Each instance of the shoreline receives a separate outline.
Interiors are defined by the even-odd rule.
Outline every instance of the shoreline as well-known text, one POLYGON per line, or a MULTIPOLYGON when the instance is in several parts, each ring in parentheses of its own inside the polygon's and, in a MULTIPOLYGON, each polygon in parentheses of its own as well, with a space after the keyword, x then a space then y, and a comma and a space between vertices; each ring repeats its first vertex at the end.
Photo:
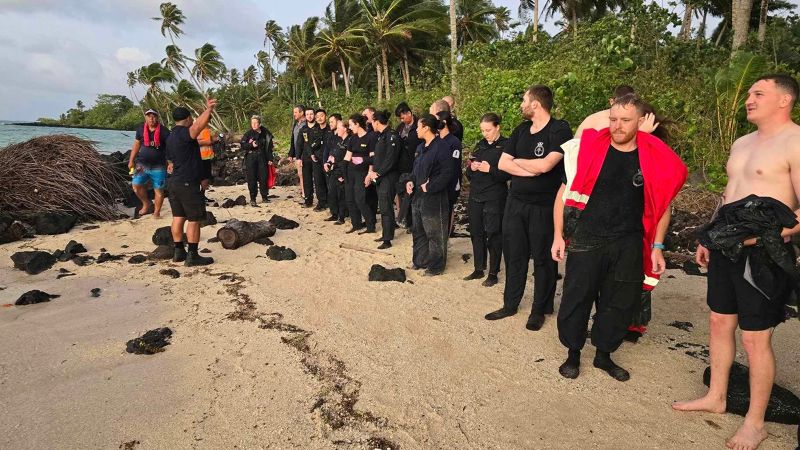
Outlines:
POLYGON ((8 122, 7 125, 25 126, 32 127, 40 127, 63 128, 85 129, 96 130, 114 131, 129 132, 134 132, 134 130, 114 128, 101 127, 89 126, 75 125, 57 124, 50 124, 39 122, 8 122))

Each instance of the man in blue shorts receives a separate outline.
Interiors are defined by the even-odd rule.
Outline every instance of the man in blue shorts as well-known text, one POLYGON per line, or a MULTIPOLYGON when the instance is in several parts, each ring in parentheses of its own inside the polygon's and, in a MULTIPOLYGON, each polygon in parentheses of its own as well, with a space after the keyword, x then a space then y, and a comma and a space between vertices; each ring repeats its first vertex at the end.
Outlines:
POLYGON ((152 213, 154 218, 159 218, 164 199, 164 188, 167 176, 166 165, 166 142, 170 132, 168 128, 160 123, 158 113, 151 109, 145 112, 145 121, 137 130, 128 166, 132 174, 132 184, 134 192, 141 202, 142 207, 139 211, 139 216, 152 213), (147 183, 151 181, 155 194, 155 205, 149 200, 147 183))

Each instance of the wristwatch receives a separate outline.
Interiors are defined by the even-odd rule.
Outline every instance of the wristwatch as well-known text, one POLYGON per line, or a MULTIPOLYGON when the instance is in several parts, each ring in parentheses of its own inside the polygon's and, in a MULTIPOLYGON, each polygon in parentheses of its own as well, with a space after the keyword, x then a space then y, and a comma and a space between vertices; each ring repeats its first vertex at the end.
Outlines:
POLYGON ((665 246, 663 243, 659 242, 654 242, 651 246, 652 250, 653 249, 665 250, 665 246))

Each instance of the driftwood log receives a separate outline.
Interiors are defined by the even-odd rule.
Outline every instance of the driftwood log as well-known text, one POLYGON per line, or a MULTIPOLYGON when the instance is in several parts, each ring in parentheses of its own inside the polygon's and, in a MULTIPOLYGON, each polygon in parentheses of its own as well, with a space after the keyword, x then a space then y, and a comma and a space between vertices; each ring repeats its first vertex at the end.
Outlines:
POLYGON ((268 221, 248 222, 235 219, 230 219, 225 225, 217 231, 217 236, 224 249, 235 249, 247 244, 259 238, 274 236, 276 229, 275 225, 268 221))

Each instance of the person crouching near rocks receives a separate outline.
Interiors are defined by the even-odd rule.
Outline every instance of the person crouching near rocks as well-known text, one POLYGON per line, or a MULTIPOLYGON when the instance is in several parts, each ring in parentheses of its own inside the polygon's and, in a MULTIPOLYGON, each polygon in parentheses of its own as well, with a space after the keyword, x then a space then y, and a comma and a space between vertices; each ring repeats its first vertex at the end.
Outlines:
POLYGON ((204 178, 203 163, 197 138, 208 123, 217 101, 209 98, 206 108, 197 120, 193 120, 189 110, 184 107, 176 107, 172 113, 175 125, 166 145, 167 155, 171 175, 168 188, 169 192, 169 200, 173 216, 171 229, 175 247, 173 262, 185 262, 185 266, 201 266, 213 263, 213 258, 200 256, 198 252, 201 222, 206 216, 205 199, 201 183, 204 178), (184 225, 188 243, 188 254, 183 241, 184 225))
POLYGON ((423 142, 419 145, 410 180, 406 184, 406 191, 412 198, 412 235, 413 241, 412 270, 426 269, 424 275, 433 276, 442 274, 445 270, 447 255, 447 242, 449 235, 449 199, 448 192, 455 173, 450 148, 439 136, 439 130, 446 125, 432 114, 427 114, 418 120, 417 131, 418 136, 423 142))
POLYGON ((482 278, 487 267, 487 249, 489 257, 489 273, 482 285, 489 287, 497 284, 502 254, 502 222, 508 190, 507 185, 510 175, 497 167, 507 139, 501 135, 500 125, 501 117, 494 113, 487 113, 481 118, 480 129, 484 137, 476 146, 469 158, 466 175, 470 181, 469 198, 467 210, 474 258, 474 271, 463 280, 473 280, 482 278))
POLYGON ((166 165, 166 143, 171 131, 164 125, 160 123, 158 112, 150 108, 145 114, 145 123, 137 129, 135 138, 130 157, 128 166, 132 173, 132 183, 133 191, 141 202, 142 207, 139 212, 139 216, 152 213, 154 218, 159 218, 164 199, 164 189, 167 177, 166 165), (149 199, 147 185, 148 181, 152 182, 152 186, 155 193, 155 204, 151 203, 149 199))
POLYGON ((592 309, 596 303, 596 311, 591 331, 591 342, 597 348, 593 365, 619 381, 627 381, 631 374, 611 360, 611 355, 621 344, 644 286, 654 287, 665 268, 663 241, 670 221, 670 204, 682 187, 688 171, 678 156, 661 140, 638 129, 645 119, 644 103, 633 94, 614 100, 609 119, 610 127, 598 131, 588 128, 581 136, 580 151, 574 178, 563 182, 556 197, 553 211, 554 235, 551 253, 555 261, 565 260, 566 239, 569 243, 562 297, 557 322, 560 341, 568 350, 568 357, 558 370, 563 377, 573 379, 579 375, 580 353, 586 341, 588 324, 592 309), (566 200, 561 196, 566 189, 566 200))
POLYGON ((273 151, 274 147, 273 136, 269 130, 262 125, 262 117, 254 114, 251 118, 251 129, 246 132, 241 140, 241 148, 245 151, 244 164, 250 199, 250 206, 257 207, 257 194, 260 192, 262 199, 262 203, 269 203, 269 189, 267 183, 267 176, 268 166, 273 165, 273 151))

